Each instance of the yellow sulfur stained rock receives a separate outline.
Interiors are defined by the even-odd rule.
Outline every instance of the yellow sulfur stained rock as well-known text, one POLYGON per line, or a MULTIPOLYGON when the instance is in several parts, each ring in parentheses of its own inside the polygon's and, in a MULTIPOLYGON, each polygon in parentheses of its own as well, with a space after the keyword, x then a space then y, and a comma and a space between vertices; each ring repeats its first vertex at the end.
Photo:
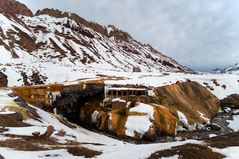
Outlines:
POLYGON ((192 125, 196 123, 200 123, 201 124, 209 122, 218 112, 220 106, 219 99, 215 96, 208 90, 207 89, 196 82, 192 82, 188 81, 190 82, 182 82, 184 83, 177 82, 176 84, 160 87, 155 90, 156 98, 157 98, 155 102, 156 103, 165 106, 170 109, 172 110, 176 110, 181 112, 185 115, 187 119, 189 124, 192 125))

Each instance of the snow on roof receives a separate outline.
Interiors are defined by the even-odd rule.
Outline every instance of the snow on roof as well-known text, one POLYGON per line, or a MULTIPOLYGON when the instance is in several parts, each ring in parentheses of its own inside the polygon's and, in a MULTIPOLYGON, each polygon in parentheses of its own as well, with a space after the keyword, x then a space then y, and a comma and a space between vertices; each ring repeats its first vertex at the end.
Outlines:
POLYGON ((117 91, 124 90, 135 90, 144 91, 148 89, 144 88, 134 88, 120 87, 113 87, 109 88, 105 88, 108 90, 119 90, 117 91))

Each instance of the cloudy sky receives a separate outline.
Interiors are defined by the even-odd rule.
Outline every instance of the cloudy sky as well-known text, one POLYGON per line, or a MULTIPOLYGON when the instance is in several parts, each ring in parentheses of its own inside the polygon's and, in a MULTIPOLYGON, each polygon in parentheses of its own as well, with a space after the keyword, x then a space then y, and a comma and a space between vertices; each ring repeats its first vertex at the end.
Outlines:
POLYGON ((219 67, 224 67, 239 62, 239 0, 163 0, 91 0, 18 0, 28 6, 34 12, 39 9, 44 8, 56 8, 64 11, 75 12, 84 18, 104 25, 113 24, 119 28, 128 32, 136 39, 144 43, 148 43, 150 44, 163 53, 175 59, 182 64, 198 70, 210 70, 219 67))

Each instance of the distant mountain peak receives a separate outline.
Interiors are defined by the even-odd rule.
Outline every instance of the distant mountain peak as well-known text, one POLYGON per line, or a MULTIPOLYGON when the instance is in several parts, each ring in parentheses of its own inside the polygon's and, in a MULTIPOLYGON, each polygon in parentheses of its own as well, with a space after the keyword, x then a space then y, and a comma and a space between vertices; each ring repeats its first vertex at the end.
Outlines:
POLYGON ((15 0, 0 0, 0 13, 5 13, 9 14, 14 15, 18 14, 28 16, 33 16, 33 15, 32 11, 23 4, 15 0))
POLYGON ((239 74, 239 62, 235 63, 235 64, 223 69, 219 69, 216 71, 214 72, 219 73, 226 73, 235 74, 239 74))

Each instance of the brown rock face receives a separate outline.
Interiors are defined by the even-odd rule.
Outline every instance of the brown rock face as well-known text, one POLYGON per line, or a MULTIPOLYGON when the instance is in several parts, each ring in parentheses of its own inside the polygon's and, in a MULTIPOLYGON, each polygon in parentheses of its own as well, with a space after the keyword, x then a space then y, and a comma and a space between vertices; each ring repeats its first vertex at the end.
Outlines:
POLYGON ((176 84, 162 87, 156 89, 156 94, 157 98, 155 102, 158 104, 168 107, 172 109, 180 111, 185 114, 188 120, 190 125, 196 123, 202 123, 207 122, 201 117, 203 113, 205 118, 211 119, 218 113, 220 104, 219 100, 210 92, 204 87, 199 84, 195 82, 185 82, 181 83, 177 82, 176 84))
POLYGON ((157 134, 159 131, 160 135, 173 135, 175 134, 176 126, 178 122, 178 120, 170 110, 162 106, 156 105, 155 104, 153 105, 154 109, 154 119, 155 119, 154 123, 156 130, 157 134))
POLYGON ((239 108, 239 94, 233 94, 225 98, 220 101, 221 107, 228 107, 235 108, 239 108))
POLYGON ((8 85, 8 81, 7 77, 4 73, 0 72, 0 87, 6 87, 8 85))
POLYGON ((13 0, 0 0, 0 13, 4 13, 13 14, 11 15, 19 14, 27 16, 33 16, 33 15, 30 9, 29 9, 23 4, 17 1, 13 0))

